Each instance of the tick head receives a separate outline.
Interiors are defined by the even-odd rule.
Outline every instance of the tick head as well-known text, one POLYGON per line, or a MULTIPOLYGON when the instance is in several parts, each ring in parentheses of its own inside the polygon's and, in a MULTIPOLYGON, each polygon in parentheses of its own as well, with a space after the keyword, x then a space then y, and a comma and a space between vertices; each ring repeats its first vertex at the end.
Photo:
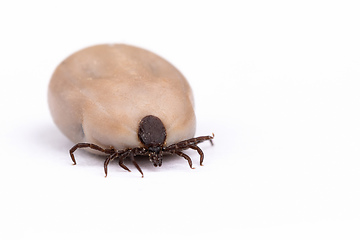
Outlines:
POLYGON ((150 147, 148 148, 149 152, 149 158, 151 162, 152 162, 155 167, 159 166, 159 168, 162 164, 162 156, 163 156, 162 152, 162 148, 161 146, 158 146, 154 147, 150 147))

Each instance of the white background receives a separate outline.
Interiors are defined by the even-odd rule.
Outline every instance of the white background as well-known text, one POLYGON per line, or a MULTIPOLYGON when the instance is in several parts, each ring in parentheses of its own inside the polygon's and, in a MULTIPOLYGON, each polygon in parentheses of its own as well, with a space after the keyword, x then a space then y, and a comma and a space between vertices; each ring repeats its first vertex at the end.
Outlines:
POLYGON ((360 233, 360 96, 360 7, 355 1, 101 1, 9 1, 0 3, 0 82, 0 108, 2 113, 0 120, 0 239, 170 239, 203 239, 207 238, 244 239, 360 239, 360 233), (197 119, 197 135, 216 134, 213 147, 208 143, 200 144, 205 153, 204 166, 200 168, 196 152, 188 152, 193 159, 196 169, 191 170, 184 159, 173 157, 166 159, 161 168, 155 168, 146 160, 139 160, 145 175, 143 179, 130 162, 131 173, 124 171, 114 162, 110 164, 108 177, 104 179, 103 158, 80 151, 76 152, 78 165, 72 166, 68 151, 73 144, 63 136, 53 123, 47 107, 47 86, 53 70, 65 57, 82 48, 99 43, 127 43, 151 50, 167 59, 180 69, 190 82, 195 96, 197 119))

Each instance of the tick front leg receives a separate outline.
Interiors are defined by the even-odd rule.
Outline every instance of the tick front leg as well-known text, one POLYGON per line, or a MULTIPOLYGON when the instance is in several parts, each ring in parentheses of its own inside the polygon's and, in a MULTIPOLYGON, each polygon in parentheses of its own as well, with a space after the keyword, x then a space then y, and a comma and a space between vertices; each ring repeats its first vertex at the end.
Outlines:
POLYGON ((141 169, 135 160, 134 155, 133 151, 132 153, 131 151, 130 156, 131 160, 133 164, 142 175, 142 179, 144 176, 144 175, 141 169))
POLYGON ((176 154, 186 159, 188 162, 191 169, 195 169, 192 167, 192 161, 190 157, 184 153, 179 151, 175 151, 175 155, 176 154))
POLYGON ((122 155, 119 157, 119 163, 120 167, 124 168, 122 169, 129 171, 127 172, 131 172, 131 171, 124 163, 124 159, 130 154, 126 153, 122 155))

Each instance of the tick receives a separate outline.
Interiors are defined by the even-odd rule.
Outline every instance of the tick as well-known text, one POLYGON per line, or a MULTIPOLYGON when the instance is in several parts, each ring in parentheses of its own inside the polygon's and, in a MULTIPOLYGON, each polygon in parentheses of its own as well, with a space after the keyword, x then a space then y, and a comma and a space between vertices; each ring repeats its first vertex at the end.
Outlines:
POLYGON ((78 148, 85 148, 91 152, 106 155, 104 166, 105 176, 107 176, 109 162, 117 159, 124 170, 131 171, 124 163, 125 158, 129 158, 138 171, 144 176, 142 170, 135 160, 135 156, 148 156, 155 167, 162 165, 163 155, 168 154, 175 154, 185 159, 193 169, 191 158, 182 151, 189 149, 197 151, 200 156, 200 165, 203 164, 204 154, 197 144, 206 141, 212 142, 214 134, 208 136, 194 137, 196 121, 194 110, 194 103, 192 91, 186 79, 175 67, 165 60, 152 52, 133 46, 121 44, 114 44, 110 45, 98 45, 83 49, 66 58, 56 69, 50 81, 48 93, 48 100, 51 114, 55 123, 64 134, 76 144, 69 150, 72 161, 76 164, 74 153, 78 148))

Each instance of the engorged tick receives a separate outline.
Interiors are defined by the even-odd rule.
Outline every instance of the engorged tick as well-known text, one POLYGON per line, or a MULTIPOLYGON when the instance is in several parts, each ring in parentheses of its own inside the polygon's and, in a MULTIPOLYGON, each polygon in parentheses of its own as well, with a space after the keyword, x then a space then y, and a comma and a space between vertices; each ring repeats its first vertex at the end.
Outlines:
POLYGON ((203 165, 204 155, 198 144, 208 140, 212 143, 213 136, 203 136, 194 138, 196 124, 192 91, 186 79, 173 65, 155 54, 140 48, 122 44, 114 44, 110 45, 98 45, 84 49, 70 56, 61 63, 55 71, 50 82, 48 95, 50 110, 55 123, 66 136, 76 143, 70 150, 71 160, 76 164, 74 153, 78 148, 84 148, 94 153, 98 153, 107 155, 104 165, 105 176, 107 176, 109 162, 118 158, 121 168, 130 171, 124 163, 125 158, 129 158, 143 177, 143 172, 135 160, 135 156, 148 156, 155 167, 162 165, 163 154, 176 154, 186 159, 192 169, 192 159, 182 151, 190 148, 196 150, 200 156, 200 165, 203 165))

